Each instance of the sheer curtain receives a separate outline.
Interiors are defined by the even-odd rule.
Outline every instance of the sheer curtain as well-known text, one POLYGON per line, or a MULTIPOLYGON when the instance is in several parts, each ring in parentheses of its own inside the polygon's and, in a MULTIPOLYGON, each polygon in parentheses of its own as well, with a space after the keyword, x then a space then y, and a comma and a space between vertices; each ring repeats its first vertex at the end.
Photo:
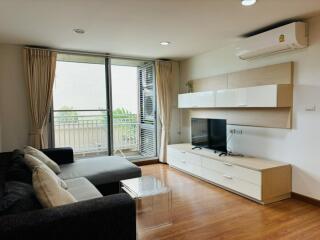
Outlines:
POLYGON ((27 86, 27 93, 30 110, 31 122, 31 127, 29 143, 32 146, 40 149, 48 147, 47 132, 45 129, 49 114, 52 98, 52 92, 54 80, 57 54, 47 49, 25 48, 23 50, 23 60, 26 84, 27 86))
POLYGON ((159 115, 161 126, 161 132, 160 151, 159 160, 164 163, 167 162, 167 147, 169 139, 170 132, 169 132, 171 117, 171 99, 169 87, 170 81, 172 81, 172 61, 156 61, 156 76, 157 94, 159 110, 159 115))

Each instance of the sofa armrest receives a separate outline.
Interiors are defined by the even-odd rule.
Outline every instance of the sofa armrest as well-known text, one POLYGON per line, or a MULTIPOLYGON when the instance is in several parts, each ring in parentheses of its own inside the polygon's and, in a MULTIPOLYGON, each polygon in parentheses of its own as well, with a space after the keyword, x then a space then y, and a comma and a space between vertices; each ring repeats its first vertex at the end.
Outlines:
POLYGON ((74 162, 74 158, 73 149, 70 147, 66 147, 62 148, 56 148, 42 149, 41 151, 58 164, 60 165, 74 162))
POLYGON ((133 200, 126 194, 116 194, 99 198, 58 207, 38 210, 20 214, 0 217, 0 239, 46 239, 50 240, 59 239, 67 239, 67 237, 71 239, 93 239, 132 240, 136 240, 136 226, 135 205, 133 200))

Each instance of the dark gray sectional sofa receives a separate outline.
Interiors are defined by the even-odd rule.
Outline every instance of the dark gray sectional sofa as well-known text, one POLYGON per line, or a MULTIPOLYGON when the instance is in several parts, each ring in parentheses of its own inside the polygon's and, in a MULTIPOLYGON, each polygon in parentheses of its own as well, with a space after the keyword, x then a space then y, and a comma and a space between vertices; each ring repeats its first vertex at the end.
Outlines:
POLYGON ((59 176, 66 181, 69 190, 78 201, 75 203, 53 208, 43 209, 37 201, 32 191, 31 178, 31 172, 20 162, 24 154, 19 151, 0 153, 0 235, 0 239, 64 239, 68 238, 93 239, 132 240, 136 239, 136 220, 135 203, 126 193, 119 193, 119 180, 137 177, 141 176, 141 169, 125 159, 118 157, 100 157, 78 160, 74 161, 73 152, 72 148, 61 148, 59 149, 50 149, 42 150, 44 153, 59 164, 62 171, 59 176), (10 204, 11 199, 4 201, 10 191, 17 191, 13 198, 18 194, 29 197, 29 199, 19 202, 14 207, 8 211, 1 211, 1 209, 6 208, 5 204, 10 204), (11 186, 14 190, 10 190, 11 186))

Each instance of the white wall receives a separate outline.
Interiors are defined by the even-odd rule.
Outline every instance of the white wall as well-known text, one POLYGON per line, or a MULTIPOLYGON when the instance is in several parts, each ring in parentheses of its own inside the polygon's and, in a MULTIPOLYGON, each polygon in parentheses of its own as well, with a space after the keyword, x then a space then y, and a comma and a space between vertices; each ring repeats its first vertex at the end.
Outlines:
POLYGON ((0 45, 0 145, 0 151, 10 151, 16 148, 21 148, 27 144, 29 127, 28 109, 26 93, 26 85, 23 77, 22 58, 22 47, 11 45, 0 45))
MULTIPOLYGON (((252 61, 251 62, 239 60, 235 55, 235 46, 230 46, 194 57, 181 63, 181 74, 180 91, 184 92, 185 88, 184 85, 187 80, 196 79, 252 68, 290 61, 294 61, 294 96, 293 119, 293 127, 291 130, 279 129, 273 129, 253 127, 235 127, 243 130, 243 135, 238 136, 234 136, 231 145, 233 151, 243 153, 249 155, 288 162, 293 165, 293 191, 313 198, 320 199, 320 156, 319 152, 320 146, 320 16, 309 20, 309 40, 310 46, 305 49, 252 61), (316 105, 317 109, 315 112, 306 112, 305 107, 316 105)), ((181 139, 182 142, 190 142, 190 127, 187 125, 181 125, 182 132, 181 139)))

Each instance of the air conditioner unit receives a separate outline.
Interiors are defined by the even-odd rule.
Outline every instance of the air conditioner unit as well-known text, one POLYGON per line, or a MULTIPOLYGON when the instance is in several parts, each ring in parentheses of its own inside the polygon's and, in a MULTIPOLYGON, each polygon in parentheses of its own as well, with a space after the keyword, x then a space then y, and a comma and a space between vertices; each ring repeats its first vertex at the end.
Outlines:
POLYGON ((237 55, 240 59, 244 60, 248 60, 259 57, 266 56, 289 51, 297 49, 304 48, 308 46, 307 32, 306 23, 300 22, 294 22, 262 33, 249 37, 240 42, 237 48, 237 55))

